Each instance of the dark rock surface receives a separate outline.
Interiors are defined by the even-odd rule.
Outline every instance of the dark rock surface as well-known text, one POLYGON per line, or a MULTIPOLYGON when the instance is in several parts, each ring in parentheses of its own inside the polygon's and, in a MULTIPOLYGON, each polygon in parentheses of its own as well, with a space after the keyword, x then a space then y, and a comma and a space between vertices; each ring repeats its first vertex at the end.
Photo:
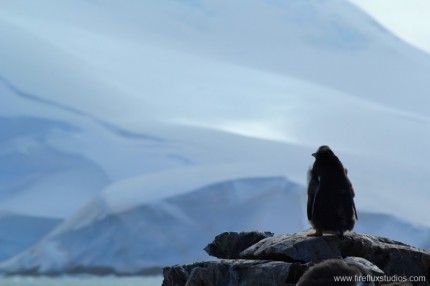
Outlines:
POLYGON ((311 262, 315 263, 332 258, 343 258, 349 256, 361 257, 369 261, 377 266, 387 275, 428 276, 430 265, 430 252, 418 249, 403 243, 376 236, 353 233, 347 233, 343 240, 334 235, 327 235, 320 237, 307 237, 305 232, 287 235, 282 235, 265 239, 260 241, 242 252, 240 257, 248 259, 267 259, 272 260, 301 262, 306 263, 311 262))
POLYGON ((255 244, 263 239, 270 237, 273 237, 274 234, 270 232, 259 232, 255 231, 253 232, 225 232, 218 235, 214 238, 214 241, 207 245, 204 249, 209 255, 219 258, 228 259, 240 259, 240 252, 255 244))
POLYGON ((215 285, 231 286, 262 285, 277 285, 281 286, 294 285, 302 274, 307 270, 309 266, 299 263, 290 263, 279 261, 253 260, 239 260, 225 260, 196 263, 189 265, 166 267, 163 272, 164 276, 163 286, 192 286, 215 285))
POLYGON ((384 272, 378 267, 372 263, 365 259, 360 257, 354 257, 350 256, 343 259, 347 264, 352 265, 354 264, 359 266, 360 268, 364 269, 369 273, 374 276, 383 276, 384 274, 384 272))
POLYGON ((360 282, 359 286, 374 286, 373 281, 356 281, 356 278, 364 278, 371 274, 360 264, 358 264, 354 261, 346 261, 342 259, 328 259, 309 268, 301 277, 297 283, 297 286, 323 286, 332 285, 353 286, 357 286, 357 282, 360 282), (344 281, 338 281, 339 277, 345 279, 344 281), (351 281, 345 280, 350 279, 351 281))
MULTIPOLYGON (((338 259, 350 265, 355 264, 364 269, 373 277, 392 277, 396 276, 411 277, 423 277, 425 281, 391 285, 429 285, 430 261, 430 251, 418 249, 400 242, 366 234, 348 233, 341 239, 334 235, 325 235, 321 237, 307 237, 307 232, 276 236, 269 233, 254 232, 246 233, 225 232, 219 235, 205 249, 209 254, 223 259, 218 261, 202 262, 186 265, 178 265, 164 268, 164 279, 163 286, 185 286, 208 285, 220 286, 271 285, 295 285, 305 271, 314 265, 329 259, 338 259)), ((375 283, 375 285, 389 285, 386 283, 375 283)))

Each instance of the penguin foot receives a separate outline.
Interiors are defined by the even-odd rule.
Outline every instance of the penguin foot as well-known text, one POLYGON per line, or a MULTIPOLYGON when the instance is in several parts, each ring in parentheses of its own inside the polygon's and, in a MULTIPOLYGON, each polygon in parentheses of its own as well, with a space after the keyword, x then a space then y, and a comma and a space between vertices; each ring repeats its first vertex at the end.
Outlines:
POLYGON ((306 235, 309 237, 316 237, 321 236, 323 235, 322 231, 317 230, 313 233, 310 233, 306 235))

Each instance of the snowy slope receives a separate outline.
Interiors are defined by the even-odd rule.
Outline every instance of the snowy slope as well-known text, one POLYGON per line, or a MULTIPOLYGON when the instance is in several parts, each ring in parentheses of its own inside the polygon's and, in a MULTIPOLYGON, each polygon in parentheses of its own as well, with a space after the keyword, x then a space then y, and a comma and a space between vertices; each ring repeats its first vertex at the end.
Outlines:
POLYGON ((44 215, 54 217, 67 217, 81 207, 110 183, 128 179, 141 175, 190 165, 211 164, 228 164, 254 162, 269 162, 277 157, 281 150, 290 149, 289 153, 294 153, 297 148, 278 143, 269 143, 197 128, 183 127, 171 127, 160 124, 148 124, 148 134, 128 132, 84 113, 54 102, 48 102, 34 95, 24 93, 4 81, 0 85, 2 98, 8 103, 8 109, 1 110, 0 131, 1 156, 0 167, 2 171, 0 185, 0 209, 36 215, 44 215), (269 153, 265 152, 268 145, 277 147, 269 153), (219 145, 220 140, 227 145, 219 145))
MULTIPOLYGON (((428 115, 428 111, 424 106, 429 103, 425 91, 428 86, 426 72, 430 66, 428 56, 400 41, 362 12, 346 1, 338 0, 285 1, 279 2, 261 0, 232 2, 225 0, 214 3, 207 1, 130 1, 125 5, 119 1, 62 1, 44 0, 35 5, 30 1, 4 1, 0 17, 3 21, 3 33, 9 40, 3 47, 3 76, 48 98, 55 99, 59 98, 73 106, 96 113, 113 114, 117 121, 121 115, 120 110, 136 111, 162 101, 165 107, 170 104, 161 98, 175 96, 170 89, 175 90, 176 97, 196 94, 196 88, 201 87, 199 73, 203 72, 205 78, 211 74, 211 82, 215 82, 219 73, 228 71, 225 64, 286 75, 318 83, 354 95, 377 101, 395 107, 428 115), (24 55, 17 53, 15 47, 29 44, 35 47, 24 55), (31 65, 31 70, 22 72, 14 63, 24 61, 31 65), (119 104, 116 108, 102 103, 114 100, 119 104), (218 69, 207 64, 211 59, 218 63, 218 69), (72 95, 74 89, 84 92, 81 97, 72 95), (155 91, 164 96, 147 98, 155 91), (52 73, 52 69, 68 71, 68 73, 52 73), (119 95, 127 100, 120 102, 114 98, 119 95), (180 88, 182 83, 189 83, 188 89, 180 88), (45 65, 49 57, 49 71, 45 65), (100 87, 104 93, 94 92, 100 87), (171 55, 169 50, 180 56, 171 55), (57 84, 50 83, 54 78, 57 84), (38 82, 46 83, 41 87, 38 82), (191 55, 197 56, 197 61, 191 55)), ((220 94, 220 98, 226 98, 227 94, 220 94)))
MULTIPOLYGON (((273 182, 283 190, 280 201, 292 195, 302 198, 303 194, 289 193, 292 182, 304 186, 306 169, 312 162, 311 154, 321 144, 331 145, 348 168, 357 193, 357 207, 368 219, 361 220, 357 230, 384 234, 425 248, 429 244, 427 211, 430 199, 426 191, 429 168, 425 151, 430 144, 428 98, 430 57, 397 39, 352 5, 340 0, 282 1, 145 1, 131 0, 126 3, 115 0, 102 1, 30 0, 11 1, 0 0, 0 37, 5 39, 0 50, 0 99, 4 108, 0 109, 0 209, 34 215, 70 218, 34 248, 34 254, 25 253, 4 264, 11 270, 29 269, 42 264, 42 270, 71 269, 77 265, 107 266, 123 271, 125 262, 134 251, 143 257, 146 250, 134 243, 138 222, 151 224, 146 215, 167 217, 166 224, 181 221, 177 231, 187 230, 188 215, 156 204, 183 196, 195 196, 192 192, 208 186, 218 186, 206 191, 215 193, 222 184, 243 179, 252 191, 244 198, 252 198, 256 191, 252 184, 256 178, 289 178, 263 180, 259 183, 274 199, 273 182), (416 235, 405 238, 398 228, 411 228, 416 235), (105 252, 107 243, 117 253, 126 248, 123 254, 105 252), (82 243, 94 236, 91 249, 82 243)), ((249 226, 284 232, 280 222, 266 225, 239 220, 229 226, 241 230, 249 226)), ((179 258, 175 255, 168 259, 152 257, 136 261, 135 269, 169 263, 179 258)), ((295 210, 294 229, 307 227, 299 210, 304 203, 293 199, 295 210)), ((184 257, 201 254, 200 250, 190 249, 184 257)), ((214 233, 208 231, 199 243, 205 243, 214 233)), ((225 227, 214 219, 212 224, 217 231, 225 227)), ((258 215, 269 213, 267 205, 263 205, 258 215)), ((138 237, 144 241, 152 237, 138 237)))
MULTIPOLYGON (((225 231, 250 231, 255 230, 272 231, 278 234, 300 231, 309 227, 306 221, 305 208, 306 193, 303 187, 293 183, 284 177, 269 177, 238 178, 205 186, 192 191, 158 200, 150 200, 126 211, 105 213, 111 203, 101 198, 95 200, 79 213, 75 219, 66 223, 67 227, 59 227, 47 237, 26 252, 0 264, 0 271, 12 273, 55 274, 64 273, 92 273, 103 270, 105 274, 110 273, 130 274, 148 272, 162 266, 174 264, 190 263, 195 261, 211 259, 202 249, 219 233, 225 231)), ((356 231, 378 235, 387 235, 391 238, 425 248, 430 247, 430 229, 413 225, 394 217, 372 213, 360 212, 356 231)), ((188 177, 184 177, 173 182, 181 187, 188 177)))
MULTIPOLYGON (((176 196, 142 205, 129 211, 109 215, 88 225, 64 232, 55 232, 29 251, 2 265, 3 270, 14 271, 19 264, 19 271, 35 269, 42 273, 71 271, 75 268, 89 269, 98 267, 109 266, 119 273, 132 273, 148 268, 179 262, 190 262, 196 259, 207 258, 202 249, 212 238, 214 234, 226 230, 254 230, 264 226, 278 230, 280 226, 278 222, 272 222, 271 219, 277 216, 286 218, 302 212, 302 204, 295 204, 295 207, 284 207, 284 201, 297 202, 303 200, 303 195, 297 185, 293 184, 281 177, 269 178, 240 179, 207 186, 190 193, 176 196), (268 207, 276 211, 267 212, 268 207)), ((300 219, 294 220, 289 219, 287 225, 292 229, 300 227, 302 223, 300 219)), ((96 201, 86 209, 92 211, 101 209, 104 201, 96 201)))
POLYGON ((2 261, 27 249, 36 243, 50 231, 61 223, 62 221, 58 219, 45 218, 41 217, 27 216, 18 215, 10 213, 2 213, 0 216, 0 240, 1 244, 0 255, 0 260, 2 261))
POLYGON ((213 4, 198 1, 193 5, 187 2, 133 1, 125 6, 116 1, 95 2, 81 1, 44 1, 51 8, 45 11, 42 6, 34 7, 25 0, 26 5, 6 1, 4 10, 0 13, 4 36, 9 39, 2 53, 2 75, 26 91, 80 110, 133 131, 147 132, 145 122, 159 121, 195 125, 259 137, 315 146, 314 142, 334 142, 341 148, 363 154, 368 152, 390 158, 401 155, 403 160, 418 162, 421 157, 421 151, 428 141, 428 135, 421 132, 428 124, 427 100, 426 91, 430 87, 426 75, 430 65, 429 57, 401 42, 345 1, 308 1, 305 5, 293 0, 275 4, 264 1, 256 1, 242 7, 243 19, 235 21, 232 12, 239 4, 213 4), (402 142, 395 143, 404 129, 396 129, 398 119, 383 116, 386 121, 379 124, 379 119, 356 111, 354 99, 345 105, 337 104, 339 97, 348 99, 354 96, 364 99, 369 108, 379 108, 380 104, 373 105, 375 101, 400 110, 399 116, 423 122, 421 127, 408 126, 402 142), (14 47, 30 45, 36 47, 22 56, 14 47), (32 68, 23 72, 15 63, 24 61, 32 68), (260 24, 251 31, 249 21, 261 18, 260 24), (150 15, 158 15, 166 20, 161 27, 153 23, 160 18, 150 15), (334 90, 343 91, 337 96, 326 95, 334 90), (404 146, 420 144, 404 153, 404 146), (323 128, 314 129, 315 122, 319 122, 323 128), (340 127, 345 137, 336 136, 340 127), (72 13, 82 9, 87 13, 72 13), (376 121, 379 127, 369 127, 376 121), (58 18, 63 13, 67 20, 58 18), (329 88, 321 90, 321 85, 329 88))
MULTIPOLYGON (((199 128, 155 123, 143 123, 141 127, 146 129, 145 133, 125 133, 84 114, 74 114, 63 105, 63 110, 51 105, 20 97, 9 89, 3 93, 10 104, 10 109, 4 111, 6 116, 20 115, 24 109, 32 117, 50 117, 79 130, 51 134, 48 140, 50 147, 79 155, 102 169, 100 188, 94 188, 81 200, 81 204, 96 193, 110 181, 116 182, 148 173, 190 165, 233 164, 239 169, 248 163, 280 166, 279 162, 287 161, 281 168, 294 181, 304 184, 304 172, 312 162, 310 155, 319 144, 329 144, 344 158, 352 158, 345 163, 350 169, 357 189, 362 195, 358 200, 364 200, 363 208, 371 209, 376 207, 383 211, 408 217, 418 222, 424 219, 428 201, 419 199, 424 195, 421 186, 426 180, 426 162, 421 160, 422 152, 429 144, 430 135, 422 131, 429 122, 427 118, 413 115, 340 93, 309 83, 285 77, 270 76, 271 85, 257 85, 258 73, 249 79, 255 79, 254 87, 263 94, 263 86, 268 89, 267 102, 261 104, 256 114, 228 119, 228 114, 234 114, 232 107, 230 112, 227 101, 223 107, 227 108, 224 115, 213 121, 234 133, 249 135, 260 131, 297 143, 293 144, 273 143, 206 130, 204 122, 186 121, 192 125, 204 125, 199 128), (289 129, 288 138, 264 126, 266 119, 272 128, 289 129), (415 200, 416 208, 402 208, 397 205, 407 199, 415 200), (269 92, 278 86, 285 92, 280 94, 269 92), (385 197, 385 190, 398 196, 385 197), (380 200, 374 200, 375 196, 383 198, 384 204, 380 205, 380 200), (415 146, 406 150, 404 146, 415 146), (319 127, 315 131, 316 121, 319 127)), ((243 102, 242 109, 249 110, 259 103, 256 99, 243 102)), ((89 184, 100 182, 95 173, 89 184)), ((19 210, 27 207, 24 200, 19 210)), ((85 193, 82 187, 72 187, 85 193)), ((71 212, 76 207, 68 203, 71 212)), ((59 202, 53 198, 53 206, 59 202)), ((44 208, 46 216, 50 208, 44 208)), ((19 146, 9 140, 14 147, 19 146)))
MULTIPOLYGON (((102 122, 98 122, 90 117, 44 101, 32 95, 24 93, 2 80, 0 87, 2 98, 8 105, 8 109, 3 109, 0 113, 0 128, 1 132, 0 143, 1 148, 0 157, 1 180, 0 185, 0 209, 35 215, 43 215, 53 217, 67 217, 81 207, 90 199, 101 191, 110 181, 133 174, 129 168, 116 166, 115 158, 104 158, 106 150, 110 150, 125 159, 132 156, 134 149, 139 149, 140 145, 152 143, 155 139, 143 136, 135 138, 102 122), (103 151, 96 149, 107 142, 109 143, 103 151)), ((140 173, 138 160, 129 160, 129 164, 133 167, 136 173, 140 173)), ((157 166, 151 166, 154 170, 157 166)))
POLYGON ((42 103, 32 102, 24 98, 20 98, 17 93, 3 82, 0 82, 0 89, 2 100, 8 104, 8 108, 3 109, 0 113, 0 179, 0 209, 26 214, 53 217, 67 217, 110 182, 106 172, 92 160, 80 154, 55 146, 55 141, 59 139, 68 141, 75 144, 78 142, 72 138, 81 134, 80 126, 73 122, 56 118, 56 109, 48 108, 42 103), (43 116, 46 111, 51 115, 43 116))

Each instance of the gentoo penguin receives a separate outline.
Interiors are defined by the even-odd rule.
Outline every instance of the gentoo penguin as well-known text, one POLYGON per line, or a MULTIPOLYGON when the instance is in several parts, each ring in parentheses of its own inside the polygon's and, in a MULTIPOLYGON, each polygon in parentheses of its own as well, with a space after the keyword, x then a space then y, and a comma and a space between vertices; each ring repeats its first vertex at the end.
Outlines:
POLYGON ((308 173, 308 191, 307 214, 309 220, 316 232, 308 235, 311 236, 320 236, 325 232, 333 232, 342 237, 344 232, 353 229, 357 215, 353 198, 355 194, 351 183, 347 176, 347 172, 338 158, 329 147, 324 145, 319 148, 316 153, 311 154, 316 158, 313 166, 308 173))

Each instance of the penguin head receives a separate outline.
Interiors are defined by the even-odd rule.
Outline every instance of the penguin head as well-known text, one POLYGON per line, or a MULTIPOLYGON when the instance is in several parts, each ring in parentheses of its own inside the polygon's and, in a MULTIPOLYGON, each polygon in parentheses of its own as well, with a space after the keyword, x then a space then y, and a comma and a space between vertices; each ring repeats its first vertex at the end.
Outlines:
POLYGON ((328 145, 323 145, 318 148, 317 152, 316 152, 311 155, 317 159, 327 157, 331 157, 335 155, 328 145))
POLYGON ((321 168, 323 168, 327 170, 336 171, 340 171, 346 174, 343 166, 340 160, 339 159, 330 148, 326 145, 323 145, 318 148, 317 152, 313 153, 312 156, 315 157, 315 163, 321 168))

